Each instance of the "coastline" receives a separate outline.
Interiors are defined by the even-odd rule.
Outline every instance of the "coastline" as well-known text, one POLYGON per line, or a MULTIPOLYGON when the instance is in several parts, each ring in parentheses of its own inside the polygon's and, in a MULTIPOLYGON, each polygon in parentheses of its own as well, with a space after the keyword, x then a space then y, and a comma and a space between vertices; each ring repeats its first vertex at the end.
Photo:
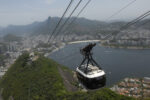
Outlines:
POLYGON ((47 53, 43 56, 47 57, 51 54, 63 48, 67 45, 75 44, 82 43, 95 42, 99 42, 101 40, 86 40, 82 41, 77 41, 69 42, 65 43, 67 42, 62 42, 60 46, 54 49, 49 53, 47 53))
POLYGON ((133 50, 131 49, 136 50, 149 50, 150 48, 150 47, 138 46, 125 46, 115 45, 111 45, 99 44, 101 46, 110 48, 123 49, 129 49, 133 50))
POLYGON ((65 47, 67 43, 64 43, 64 42, 58 47, 57 47, 50 52, 43 55, 46 57, 47 57, 51 54, 65 47))
MULTIPOLYGON (((104 47, 109 48, 122 49, 136 50, 150 50, 150 46, 131 46, 117 45, 111 45, 99 43, 98 45, 104 47)), ((63 48, 67 45, 74 44, 84 43, 93 42, 99 42, 102 40, 87 40, 83 41, 75 41, 69 42, 65 43, 67 42, 62 42, 60 46, 55 48, 50 52, 45 54, 45 57, 47 57, 51 54, 63 48)))

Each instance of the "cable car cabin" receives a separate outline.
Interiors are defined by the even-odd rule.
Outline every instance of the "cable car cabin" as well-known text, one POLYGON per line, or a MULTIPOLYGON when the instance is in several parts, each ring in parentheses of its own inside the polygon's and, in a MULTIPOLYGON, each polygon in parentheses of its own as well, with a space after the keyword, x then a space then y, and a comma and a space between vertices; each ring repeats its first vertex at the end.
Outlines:
POLYGON ((85 47, 86 48, 81 49, 81 53, 84 57, 83 61, 81 63, 76 69, 76 73, 79 80, 81 82, 88 88, 97 88, 105 86, 106 81, 106 77, 105 73, 102 69, 96 62, 93 58, 92 55, 91 51, 94 46, 96 46, 96 44, 94 44, 90 43, 90 44, 85 47))
POLYGON ((88 65, 81 65, 81 66, 76 68, 76 70, 77 76, 80 82, 84 84, 82 85, 84 85, 88 88, 97 88, 105 86, 106 81, 105 72, 97 67, 98 66, 94 66, 90 64, 89 64, 86 70, 86 66, 88 65))

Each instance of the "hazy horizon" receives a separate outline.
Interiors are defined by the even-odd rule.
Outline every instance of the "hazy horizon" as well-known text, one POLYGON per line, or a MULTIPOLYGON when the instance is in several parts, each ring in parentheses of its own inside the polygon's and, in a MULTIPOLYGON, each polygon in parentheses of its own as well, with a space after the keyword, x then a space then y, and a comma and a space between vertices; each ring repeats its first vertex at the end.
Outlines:
MULTIPOLYGON (((20 26, 33 24, 33 23, 46 21, 49 17, 54 18, 61 18, 58 16, 53 16, 55 17, 49 16, 47 18, 39 21, 35 21, 30 23, 24 24, 10 24, 6 26, 0 26, 0 28, 5 28, 11 26, 20 26)), ((114 22, 128 22, 129 20, 130 19, 124 20, 120 20, 122 19, 118 20, 120 19, 116 20, 104 21, 95 19, 91 19, 84 17, 77 17, 80 18, 84 18, 90 20, 104 22, 109 22, 107 23, 111 22, 109 23, 114 22)), ((73 15, 73 17, 74 17, 74 16, 73 15)), ((65 18, 66 18, 66 17, 65 16, 65 18)))
MULTIPOLYGON (((60 17, 66 8, 70 0, 29 0, 31 1, 23 0, 11 0, 13 1, 7 0, 0 0, 0 27, 5 27, 9 25, 25 25, 30 24, 34 22, 38 22, 46 20, 49 16, 54 17, 60 17)), ((117 12, 117 11, 125 6, 129 3, 135 0, 92 0, 91 2, 81 15, 80 17, 82 17, 93 20, 104 21, 112 21, 116 20, 123 21, 131 20, 144 13, 150 9, 149 3, 150 5, 150 0, 137 0, 131 5, 127 8, 122 11, 122 12, 110 19, 106 19, 109 17, 113 14, 117 12)), ((84 0, 78 10, 77 10, 73 16, 75 16, 81 8, 88 0, 84 0)), ((77 0, 73 3, 72 7, 76 6, 74 5, 80 0, 77 0)), ((71 7, 70 11, 72 9, 71 7)), ((67 13, 67 15, 66 18, 68 15, 67 13)))

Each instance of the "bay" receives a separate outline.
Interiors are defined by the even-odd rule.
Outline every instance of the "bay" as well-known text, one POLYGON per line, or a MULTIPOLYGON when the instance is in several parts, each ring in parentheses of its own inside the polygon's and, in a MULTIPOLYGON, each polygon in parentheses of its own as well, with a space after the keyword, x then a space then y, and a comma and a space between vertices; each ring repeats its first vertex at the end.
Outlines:
MULTIPOLYGON (((133 49, 121 49, 104 47, 99 45, 95 45, 97 46, 93 48, 93 57, 98 64, 105 70, 107 79, 106 86, 111 86, 122 80, 127 77, 136 77, 140 78, 145 77, 150 77, 150 50, 146 49, 141 50, 133 49)), ((82 55, 80 53, 80 49, 87 45, 89 43, 80 43, 76 44, 73 44, 67 45, 63 48, 57 51, 52 53, 49 57, 52 59, 53 59, 59 63, 64 65, 72 69, 73 70, 75 70, 78 65, 80 64, 83 59, 82 55)))

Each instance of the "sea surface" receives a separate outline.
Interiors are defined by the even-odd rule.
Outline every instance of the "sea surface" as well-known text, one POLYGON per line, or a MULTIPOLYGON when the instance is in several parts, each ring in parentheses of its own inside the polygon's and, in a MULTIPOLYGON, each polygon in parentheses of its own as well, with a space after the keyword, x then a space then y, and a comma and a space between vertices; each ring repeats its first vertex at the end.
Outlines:
MULTIPOLYGON (((97 45, 97 46, 93 48, 93 57, 98 64, 105 70, 107 79, 106 86, 111 86, 119 82, 125 78, 128 77, 139 77, 137 78, 144 77, 150 77, 150 50, 147 49, 147 50, 124 49, 110 48, 97 45)), ((82 55, 80 53, 80 49, 86 46, 89 43, 79 43, 77 44, 73 44, 67 45, 63 48, 49 55, 51 56, 48 56, 52 59, 53 59, 59 63, 64 65, 74 70, 75 70, 78 65, 80 64, 83 59, 82 55)))

